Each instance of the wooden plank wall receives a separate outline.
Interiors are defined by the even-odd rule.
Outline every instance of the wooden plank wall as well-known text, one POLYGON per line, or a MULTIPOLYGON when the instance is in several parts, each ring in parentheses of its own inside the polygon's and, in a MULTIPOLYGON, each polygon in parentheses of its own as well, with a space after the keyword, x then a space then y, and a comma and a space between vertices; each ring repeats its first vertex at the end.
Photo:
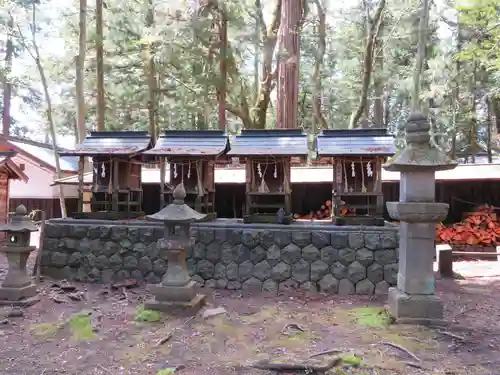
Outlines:
MULTIPOLYGON (((39 199, 11 198, 9 204, 9 209, 11 212, 15 211, 16 207, 21 204, 25 205, 27 209, 28 213, 34 210, 40 210, 45 211, 46 215, 46 219, 57 218, 61 218, 61 213, 59 199, 39 199)), ((76 212, 78 207, 78 198, 67 198, 66 201, 66 206, 68 214, 72 212, 76 212)))

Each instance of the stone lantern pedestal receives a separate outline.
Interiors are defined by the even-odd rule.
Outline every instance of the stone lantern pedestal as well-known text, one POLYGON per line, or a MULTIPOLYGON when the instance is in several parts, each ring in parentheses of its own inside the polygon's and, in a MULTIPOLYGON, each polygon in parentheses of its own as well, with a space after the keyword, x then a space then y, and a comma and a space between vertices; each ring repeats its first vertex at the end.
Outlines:
POLYGON ((39 230, 30 220, 26 215, 27 213, 25 206, 20 205, 17 209, 10 223, 0 227, 0 232, 5 232, 7 235, 7 244, 0 248, 0 251, 6 255, 8 262, 8 269, 7 274, 0 287, 0 305, 25 306, 29 306, 39 301, 37 294, 36 286, 28 275, 26 268, 29 255, 37 248, 33 246, 29 246, 30 240, 30 233, 39 230))
POLYGON ((435 281, 433 269, 433 259, 435 252, 435 237, 436 223, 444 220, 448 212, 448 204, 435 202, 435 171, 446 170, 455 168, 457 164, 430 143, 430 125, 426 117, 420 113, 411 113, 406 125, 406 148, 396 154, 388 163, 383 166, 387 171, 400 171, 400 202, 387 202, 388 213, 392 218, 400 221, 399 266, 396 288, 389 288, 389 308, 396 321, 403 323, 426 324, 438 323, 443 320, 443 303, 435 294, 435 281))
POLYGON ((160 284, 148 286, 155 298, 145 303, 145 308, 174 314, 194 314, 201 308, 205 301, 205 296, 197 293, 195 286, 195 282, 191 280, 186 267, 186 257, 188 248, 194 243, 190 237, 190 226, 192 222, 205 218, 206 215, 197 212, 184 204, 186 193, 182 183, 175 188, 173 195, 174 201, 156 214, 146 217, 150 220, 163 222, 165 229, 164 238, 160 239, 157 244, 160 252, 165 252, 168 260, 167 270, 160 284))

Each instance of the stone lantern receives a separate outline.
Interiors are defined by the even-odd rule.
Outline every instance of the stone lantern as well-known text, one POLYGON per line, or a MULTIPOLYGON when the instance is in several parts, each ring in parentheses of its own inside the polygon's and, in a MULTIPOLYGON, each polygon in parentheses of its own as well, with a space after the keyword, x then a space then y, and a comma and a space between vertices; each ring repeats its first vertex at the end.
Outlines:
POLYGON ((37 248, 30 245, 31 232, 38 231, 38 229, 28 217, 26 208, 23 204, 16 208, 15 214, 11 218, 10 223, 0 226, 0 232, 6 233, 7 237, 7 241, 6 245, 1 247, 0 251, 6 254, 8 262, 8 269, 7 274, 0 288, 0 305, 30 306, 38 301, 36 287, 27 273, 26 266, 30 253, 37 248))
POLYGON ((387 171, 400 171, 400 197, 399 202, 387 202, 388 213, 392 218, 400 221, 399 266, 396 288, 390 288, 388 298, 390 311, 396 320, 402 323, 426 324, 437 323, 443 320, 443 303, 435 294, 435 281, 433 269, 433 259, 435 252, 435 237, 436 223, 442 221, 448 214, 449 204, 435 202, 435 172, 441 170, 447 170, 455 168, 457 164, 440 150, 431 144, 430 129, 430 124, 426 116, 421 113, 412 113, 406 123, 406 147, 397 154, 383 166, 387 171))
POLYGON ((195 313, 204 303, 205 296, 197 293, 194 282, 189 276, 186 265, 186 257, 188 248, 194 244, 190 236, 190 228, 192 222, 205 218, 207 216, 194 210, 184 203, 186 192, 182 183, 173 190, 173 202, 155 214, 147 216, 148 220, 163 222, 164 226, 164 237, 158 241, 157 245, 160 252, 166 252, 168 263, 167 270, 160 284, 149 286, 150 290, 155 298, 145 304, 146 308, 175 314, 184 313, 195 313))

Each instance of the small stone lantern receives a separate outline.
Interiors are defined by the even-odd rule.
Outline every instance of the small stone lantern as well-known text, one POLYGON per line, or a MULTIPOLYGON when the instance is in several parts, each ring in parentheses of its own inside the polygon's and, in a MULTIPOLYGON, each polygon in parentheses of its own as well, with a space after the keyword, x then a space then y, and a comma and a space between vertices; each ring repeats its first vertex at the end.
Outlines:
POLYGON ((0 232, 6 233, 7 237, 7 245, 0 247, 0 252, 5 253, 8 261, 8 272, 0 288, 0 305, 29 306, 38 302, 36 286, 28 275, 26 269, 27 263, 30 253, 37 248, 30 245, 31 232, 39 231, 27 215, 27 209, 23 204, 16 208, 15 214, 11 218, 10 223, 0 226, 0 232))
POLYGON ((184 203, 186 192, 182 183, 173 190, 173 202, 155 214, 146 216, 148 220, 164 222, 164 238, 160 239, 157 244, 160 252, 166 252, 168 263, 167 270, 160 284, 149 286, 150 290, 156 299, 145 303, 146 308, 175 314, 183 314, 196 313, 204 302, 205 296, 197 293, 194 282, 189 276, 186 265, 186 257, 188 248, 194 244, 190 236, 191 223, 205 218, 207 216, 194 210, 184 203))
POLYGON ((430 130, 430 124, 426 116, 421 113, 412 113, 406 123, 406 147, 398 153, 383 166, 387 171, 400 171, 400 197, 399 202, 386 202, 389 215, 400 222, 399 267, 397 281, 397 287, 389 290, 389 308, 392 315, 401 323, 427 324, 438 323, 443 320, 443 303, 435 294, 435 281, 433 269, 433 259, 435 252, 435 236, 436 224, 446 217, 449 209, 448 204, 435 202, 435 172, 441 170, 447 170, 455 168, 457 164, 431 143, 430 130))

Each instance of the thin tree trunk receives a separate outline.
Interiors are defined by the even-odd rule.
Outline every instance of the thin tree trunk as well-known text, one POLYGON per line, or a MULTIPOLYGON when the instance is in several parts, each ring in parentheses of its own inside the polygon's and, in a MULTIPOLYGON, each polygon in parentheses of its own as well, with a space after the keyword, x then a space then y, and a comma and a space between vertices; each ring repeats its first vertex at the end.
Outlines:
POLYGON ((218 104, 219 124, 219 130, 226 130, 226 109, 225 105, 226 99, 227 73, 226 65, 227 59, 228 36, 227 35, 227 23, 226 11, 223 7, 223 10, 219 14, 220 19, 218 20, 219 26, 219 34, 221 47, 220 50, 220 60, 219 64, 220 80, 217 91, 218 104))
POLYGON ((367 39, 364 53, 363 68, 363 73, 362 88, 358 106, 352 114, 350 119, 349 126, 350 129, 356 128, 361 117, 365 111, 368 100, 368 93, 371 82, 373 67, 373 60, 374 46, 376 42, 380 28, 380 26, 382 19, 382 14, 386 4, 386 0, 380 0, 372 20, 370 30, 367 39))
MULTIPOLYGON (((453 93, 453 104, 452 127, 452 135, 450 156, 452 159, 456 159, 457 149, 458 122, 459 117, 460 105, 459 101, 460 99, 460 87, 459 82, 461 67, 460 59, 456 59, 455 64, 455 75, 453 93)), ((456 51, 457 55, 461 50, 462 46, 462 37, 460 25, 458 21, 457 26, 457 36, 456 51)))
POLYGON ((261 32, 260 18, 258 15, 259 10, 257 8, 257 14, 255 18, 254 53, 254 78, 253 87, 254 93, 253 102, 257 101, 260 79, 259 71, 260 65, 260 54, 261 32))
POLYGON ((297 118, 299 87, 300 38, 300 32, 302 16, 302 4, 301 0, 287 0, 283 4, 281 15, 279 38, 278 83, 277 102, 277 128, 297 128, 297 118))
POLYGON ((315 123, 317 130, 322 129, 328 129, 328 124, 322 112, 322 94, 323 92, 321 72, 323 65, 326 48, 326 13, 321 3, 321 0, 314 0, 319 20, 317 29, 318 41, 318 46, 316 53, 312 77, 312 85, 313 91, 312 106, 315 123))
POLYGON ((97 131, 105 131, 105 100, 104 83, 103 42, 103 0, 96 0, 96 48, 97 70, 97 131))
MULTIPOLYGON (((375 126, 380 127, 384 126, 384 88, 385 84, 383 75, 384 65, 384 58, 383 47, 384 49, 383 39, 379 36, 375 44, 377 53, 376 54, 375 63, 376 67, 374 81, 374 91, 375 97, 373 101, 374 103, 374 121, 375 126)), ((382 20, 380 28, 380 36, 384 32, 384 23, 382 20)))
MULTIPOLYGON (((362 3, 365 16, 363 24, 363 36, 364 34, 363 42, 364 40, 363 46, 366 50, 367 44, 370 38, 371 23, 371 19, 370 15, 372 10, 372 0, 363 0, 362 3)), ((359 121, 359 128, 368 128, 370 120, 370 110, 372 103, 370 96, 372 82, 370 82, 367 92, 366 99, 366 103, 361 117, 359 121)), ((373 44, 373 51, 375 51, 376 41, 373 44)), ((376 63, 371 66, 373 77, 373 70, 376 63)), ((373 55, 372 58, 373 61, 373 55)))
POLYGON ((411 110, 414 111, 421 109, 421 105, 420 96, 422 83, 421 77, 426 58, 427 37, 429 13, 429 0, 422 0, 422 4, 419 10, 419 19, 420 19, 418 27, 418 43, 416 61, 413 77, 413 88, 411 106, 411 110))
POLYGON ((494 115, 496 131, 497 136, 500 136, 500 99, 495 97, 491 99, 492 101, 492 110, 494 115))
MULTIPOLYGON (((146 56, 147 76, 148 92, 149 96, 148 101, 148 114, 149 132, 152 139, 153 144, 155 143, 157 134, 156 133, 155 117, 156 109, 156 99, 155 94, 157 87, 156 76, 156 72, 154 60, 154 46, 152 41, 148 45, 146 56)), ((146 25, 151 28, 154 26, 154 7, 153 0, 148 0, 148 8, 146 16, 146 25)))
POLYGON ((77 108, 77 131, 76 133, 77 143, 82 143, 86 135, 85 119, 86 115, 84 91, 84 69, 86 53, 86 48, 87 34, 86 25, 87 19, 86 15, 87 9, 87 0, 80 0, 79 19, 79 51, 76 60, 76 80, 75 84, 76 88, 77 108))
POLYGON ((3 109, 2 118, 3 130, 3 134, 7 136, 10 135, 11 115, 12 85, 10 81, 11 77, 13 54, 14 47, 12 39, 13 27, 14 27, 13 18, 9 16, 7 27, 7 36, 6 47, 5 64, 3 80, 3 109))
POLYGON ((487 124, 487 147, 488 163, 492 163, 493 162, 492 149, 492 125, 493 127, 491 114, 492 112, 492 104, 489 95, 486 99, 487 109, 487 120, 486 118, 487 124))
MULTIPOLYGON (((36 4, 33 2, 32 9, 32 24, 31 26, 32 42, 34 53, 30 53, 35 61, 40 76, 47 108, 46 111, 49 128, 54 154, 57 177, 59 179, 63 177, 61 171, 56 135, 55 125, 52 114, 52 106, 50 94, 48 88, 48 83, 43 66, 41 62, 40 54, 36 39, 36 4)), ((63 189, 63 185, 59 184, 59 197, 61 213, 63 218, 67 217, 67 214, 63 189)))
POLYGON ((385 92, 384 98, 384 102, 383 106, 384 110, 383 121, 383 126, 384 128, 388 128, 391 120, 391 110, 390 112, 391 104, 391 94, 393 89, 392 85, 388 85, 385 92))
POLYGON ((263 49, 261 69, 260 79, 261 79, 258 95, 255 103, 251 122, 254 128, 259 129, 265 129, 266 124, 267 110, 269 106, 270 99, 270 95, 275 86, 274 82, 277 76, 276 71, 273 71, 272 65, 274 52, 276 47, 278 35, 278 31, 280 27, 283 0, 277 0, 269 30, 267 30, 266 25, 263 18, 261 0, 255 0, 256 8, 259 13, 261 32, 263 40, 263 49))

